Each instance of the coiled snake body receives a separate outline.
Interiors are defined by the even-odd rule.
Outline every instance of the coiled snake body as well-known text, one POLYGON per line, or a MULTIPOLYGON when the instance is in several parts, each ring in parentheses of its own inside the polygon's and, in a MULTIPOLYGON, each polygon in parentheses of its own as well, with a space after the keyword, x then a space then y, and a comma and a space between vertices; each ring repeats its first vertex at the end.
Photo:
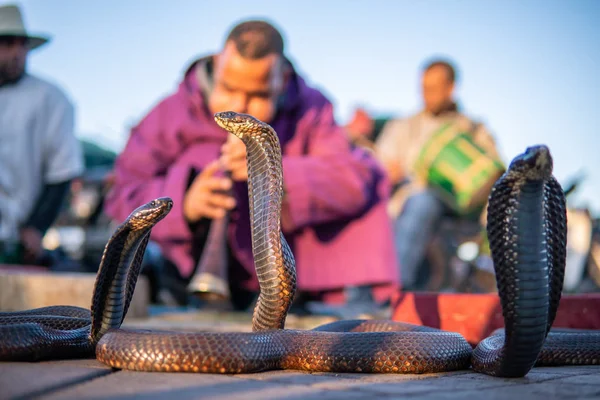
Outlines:
POLYGON ((95 355, 99 361, 116 368, 144 371, 169 371, 223 373, 257 372, 272 369, 294 369, 312 371, 394 373, 427 373, 472 368, 476 371, 496 376, 524 376, 535 365, 596 364, 600 362, 600 335, 596 333, 556 333, 550 331, 560 300, 566 253, 566 205, 561 187, 552 175, 552 159, 546 146, 531 147, 514 160, 492 190, 488 208, 488 234, 505 323, 505 330, 482 341, 474 350, 460 334, 392 321, 361 320, 339 321, 306 331, 285 329, 285 320, 296 290, 296 277, 294 257, 280 229, 283 176, 280 145, 276 133, 269 125, 243 113, 224 112, 215 114, 215 120, 221 127, 240 138, 247 147, 252 244, 260 292, 253 316, 253 332, 223 332, 181 333, 128 330, 120 328, 131 298, 150 231, 172 208, 170 198, 160 198, 136 209, 108 241, 98 273, 91 310, 63 306, 13 313, 0 313, 0 360, 32 360, 95 355))

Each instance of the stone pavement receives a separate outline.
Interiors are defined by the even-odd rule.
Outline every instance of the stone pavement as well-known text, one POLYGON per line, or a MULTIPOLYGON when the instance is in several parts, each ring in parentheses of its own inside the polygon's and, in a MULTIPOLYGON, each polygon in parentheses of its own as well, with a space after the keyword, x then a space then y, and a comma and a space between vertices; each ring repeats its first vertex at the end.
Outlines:
MULTIPOLYGON (((508 399, 513 400, 520 396, 527 399, 559 399, 600 398, 600 366, 535 368, 525 378, 513 379, 495 378, 469 371, 435 374, 413 375, 340 374, 330 373, 310 373, 295 371, 272 371, 254 374, 222 375, 171 373, 149 373, 113 370, 93 360, 72 360, 32 363, 0 363, 0 399, 128 399, 132 398, 153 399, 294 399, 342 399, 375 398, 460 399, 465 398, 508 399)), ((149 318, 126 320, 125 326, 134 328, 187 331, 216 330, 249 331, 251 316, 247 313, 215 312, 181 312, 155 313, 149 318)), ((289 328, 308 329, 331 320, 327 318, 301 317, 290 315, 286 324, 289 328)))
POLYGON ((0 363, 0 399, 128 399, 132 398, 153 399, 241 399, 245 400, 262 399, 317 399, 402 398, 407 397, 421 399, 461 399, 465 398, 508 399, 513 400, 519 397, 526 399, 567 399, 600 398, 600 366, 545 368, 533 369, 526 378, 512 379, 494 378, 468 371, 437 374, 403 375, 311 373, 292 371, 273 371, 254 374, 222 375, 173 373, 151 373, 124 371, 114 371, 94 360, 77 360, 36 363, 0 363))

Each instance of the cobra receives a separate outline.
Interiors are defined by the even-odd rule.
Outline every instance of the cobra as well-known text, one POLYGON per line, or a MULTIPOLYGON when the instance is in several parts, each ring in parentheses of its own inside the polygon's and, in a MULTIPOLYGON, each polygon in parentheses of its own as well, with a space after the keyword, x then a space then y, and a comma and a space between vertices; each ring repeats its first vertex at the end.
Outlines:
POLYGON ((80 309, 77 315, 68 316, 65 308, 49 308, 19 313, 4 313, 0 318, 2 341, 0 348, 0 359, 37 359, 95 355, 98 360, 114 368, 144 371, 226 373, 246 373, 277 369, 292 369, 319 372, 423 373, 469 369, 494 376, 513 377, 524 376, 536 365, 596 364, 600 361, 600 336, 597 332, 575 333, 551 332, 551 328, 560 301, 566 254, 566 206, 562 189, 552 174, 553 162, 547 146, 532 146, 512 161, 506 172, 496 183, 489 197, 487 229, 505 323, 505 330, 482 341, 474 350, 460 334, 388 320, 354 320, 338 321, 309 330, 285 329, 285 321, 296 290, 295 258, 281 230, 280 217, 283 188, 283 175, 280 144, 276 133, 271 126, 249 115, 227 112, 214 114, 217 124, 243 141, 247 148, 249 205, 254 262, 260 290, 252 321, 252 332, 205 332, 193 333, 138 331, 121 328, 134 287, 149 231, 171 208, 170 199, 159 199, 161 213, 137 226, 140 217, 137 209, 108 241, 99 271, 90 313, 80 309), (62 314, 61 325, 54 325, 41 317, 43 313, 62 314))

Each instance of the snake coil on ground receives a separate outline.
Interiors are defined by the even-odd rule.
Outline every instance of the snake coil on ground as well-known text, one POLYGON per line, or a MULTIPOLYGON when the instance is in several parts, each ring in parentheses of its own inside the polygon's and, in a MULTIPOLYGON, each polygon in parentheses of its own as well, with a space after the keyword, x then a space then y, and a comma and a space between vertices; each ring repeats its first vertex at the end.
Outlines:
POLYGON ((253 316, 253 332, 217 332, 183 333, 127 330, 120 327, 135 287, 142 257, 151 229, 172 209, 170 198, 157 199, 135 210, 108 241, 99 271, 90 311, 62 306, 0 315, 0 360, 95 356, 99 361, 116 368, 144 371, 169 371, 223 373, 257 372, 272 369, 290 369, 331 372, 414 373, 438 372, 472 368, 476 371, 496 376, 524 376, 535 365, 596 364, 600 362, 600 334, 596 332, 578 333, 559 333, 550 331, 560 301, 566 254, 566 206, 562 189, 552 174, 553 160, 546 146, 532 146, 513 160, 505 174, 496 182, 489 199, 487 229, 505 323, 504 332, 490 336, 473 349, 460 334, 392 321, 362 320, 338 321, 306 331, 285 329, 285 320, 296 290, 295 258, 281 230, 280 217, 283 188, 283 175, 280 142, 271 126, 248 115, 229 112, 215 114, 217 124, 243 141, 247 149, 249 176, 248 185, 253 253, 260 292, 253 316))

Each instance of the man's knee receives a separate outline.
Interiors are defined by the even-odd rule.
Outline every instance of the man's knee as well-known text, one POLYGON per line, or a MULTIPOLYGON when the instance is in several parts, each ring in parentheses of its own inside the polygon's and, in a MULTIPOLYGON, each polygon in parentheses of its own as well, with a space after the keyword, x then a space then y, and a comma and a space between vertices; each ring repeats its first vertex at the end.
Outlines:
POLYGON ((402 211, 400 217, 404 215, 419 219, 434 219, 443 212, 443 205, 435 193, 429 190, 425 190, 414 194, 407 198, 406 202, 402 211))

